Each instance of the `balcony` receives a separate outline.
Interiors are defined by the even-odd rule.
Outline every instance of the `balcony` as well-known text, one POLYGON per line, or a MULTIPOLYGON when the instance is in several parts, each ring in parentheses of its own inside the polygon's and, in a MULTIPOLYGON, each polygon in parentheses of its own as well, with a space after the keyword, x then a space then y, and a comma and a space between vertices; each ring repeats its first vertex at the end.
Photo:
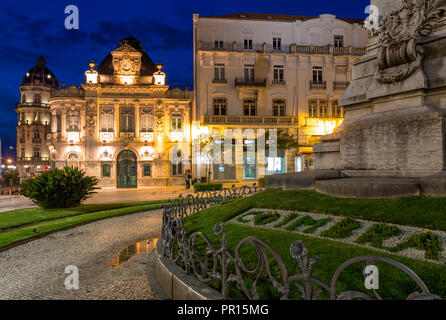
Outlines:
POLYGON ((266 87, 266 79, 262 80, 258 81, 260 80, 254 81, 256 80, 247 80, 249 81, 243 80, 238 80, 236 77, 235 82, 235 87, 250 87, 248 88, 257 87, 266 87))
POLYGON ((313 90, 326 90, 326 81, 310 81, 310 89, 313 90))
POLYGON ((277 117, 273 116, 224 116, 204 115, 201 122, 206 125, 262 125, 286 125, 284 126, 293 125, 298 125, 299 121, 298 117, 284 116, 277 117))
POLYGON ((170 132, 170 141, 175 142, 183 141, 184 140, 184 136, 182 131, 174 131, 170 132))
POLYGON ((108 131, 106 132, 100 132, 100 139, 101 141, 107 143, 105 142, 109 142, 113 140, 114 138, 114 132, 112 131, 108 131))
POLYGON ((134 139, 135 133, 133 132, 120 132, 119 135, 120 138, 124 140, 132 141, 134 139))
POLYGON ((347 89, 348 85, 349 87, 350 82, 346 81, 334 81, 333 84, 333 89, 337 91, 341 91, 347 89))
POLYGON ((291 53, 314 54, 346 55, 361 56, 365 54, 365 48, 347 47, 335 47, 332 45, 323 46, 305 45, 298 45, 294 43, 289 45, 283 44, 279 47, 274 48, 272 44, 262 43, 253 43, 251 48, 245 48, 243 43, 237 43, 236 41, 230 42, 224 42, 222 47, 216 47, 214 42, 208 41, 202 41, 200 40, 198 44, 198 49, 205 51, 221 51, 244 52, 254 52, 277 53, 291 53))
POLYGON ((17 162, 47 162, 49 161, 49 157, 17 157, 17 162))
POLYGON ((145 142, 153 142, 154 140, 154 133, 152 132, 140 132, 140 136, 141 140, 143 140, 145 142))
POLYGON ((225 79, 213 79, 212 83, 213 82, 215 84, 226 84, 227 82, 227 80, 225 79))
POLYGON ((286 85, 286 81, 284 80, 272 80, 271 85, 286 85))
POLYGON ((41 138, 33 138, 32 141, 32 143, 41 143, 41 138))

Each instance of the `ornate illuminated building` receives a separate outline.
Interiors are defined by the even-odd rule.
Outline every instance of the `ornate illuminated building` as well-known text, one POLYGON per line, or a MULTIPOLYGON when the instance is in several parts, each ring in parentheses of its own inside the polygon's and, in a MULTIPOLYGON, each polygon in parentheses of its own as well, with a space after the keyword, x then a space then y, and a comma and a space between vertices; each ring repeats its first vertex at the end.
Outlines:
POLYGON ((88 174, 98 177, 101 187, 136 187, 156 185, 172 185, 184 183, 183 175, 186 164, 169 162, 169 153, 173 152, 185 160, 190 153, 191 111, 192 90, 175 88, 171 89, 166 83, 166 77, 161 64, 155 65, 136 39, 130 37, 120 41, 120 45, 103 59, 96 71, 96 63, 90 62, 90 69, 85 72, 86 82, 80 86, 59 87, 56 77, 46 67, 43 58, 39 58, 38 65, 27 73, 20 88, 22 100, 16 107, 19 117, 17 141, 18 159, 18 167, 22 176, 33 173, 36 169, 48 166, 62 167, 68 165, 82 167, 88 174))

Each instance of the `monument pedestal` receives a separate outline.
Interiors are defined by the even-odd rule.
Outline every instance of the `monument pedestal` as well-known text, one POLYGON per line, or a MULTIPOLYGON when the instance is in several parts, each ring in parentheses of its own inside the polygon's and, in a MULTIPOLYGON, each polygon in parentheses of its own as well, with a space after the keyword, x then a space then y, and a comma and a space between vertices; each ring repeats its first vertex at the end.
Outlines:
MULTIPOLYGON (((343 176, 351 177, 361 177, 418 179, 421 194, 446 195, 446 122, 446 0, 409 0, 402 2, 397 1, 391 5, 386 0, 372 0, 372 4, 378 7, 382 16, 379 28, 372 31, 373 36, 370 40, 366 55, 356 62, 353 68, 353 80, 339 102, 345 111, 345 121, 334 134, 322 138, 321 143, 314 147, 316 169, 340 169, 343 176)), ((382 190, 389 187, 387 179, 385 184, 381 184, 382 190)), ((369 188, 380 188, 378 184, 371 183, 369 188)), ((336 181, 330 181, 327 186, 335 185, 336 181)), ((356 180, 364 184, 367 180, 356 180)), ((412 180, 406 180, 408 186, 412 180)), ((393 188, 399 189, 396 183, 393 188)), ((342 189, 349 190, 348 186, 342 189)))

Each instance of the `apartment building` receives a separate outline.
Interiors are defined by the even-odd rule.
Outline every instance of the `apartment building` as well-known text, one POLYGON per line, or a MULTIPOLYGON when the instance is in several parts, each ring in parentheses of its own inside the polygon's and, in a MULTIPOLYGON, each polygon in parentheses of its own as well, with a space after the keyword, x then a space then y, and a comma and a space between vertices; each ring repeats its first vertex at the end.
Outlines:
POLYGON ((269 157, 268 153, 258 153, 254 159, 247 154, 248 146, 257 142, 245 136, 240 147, 233 138, 235 156, 244 159, 237 164, 213 164, 212 180, 225 181, 255 180, 269 174, 308 170, 313 168, 313 145, 325 134, 330 133, 343 122, 343 111, 338 104, 338 100, 351 81, 352 66, 365 52, 367 33, 361 20, 339 18, 330 14, 323 14, 317 17, 309 16, 240 13, 202 18, 197 14, 193 14, 194 50, 194 119, 200 121, 200 127, 221 131, 228 128, 253 129, 279 129, 298 136, 299 148, 295 150, 278 150, 276 157, 269 157))

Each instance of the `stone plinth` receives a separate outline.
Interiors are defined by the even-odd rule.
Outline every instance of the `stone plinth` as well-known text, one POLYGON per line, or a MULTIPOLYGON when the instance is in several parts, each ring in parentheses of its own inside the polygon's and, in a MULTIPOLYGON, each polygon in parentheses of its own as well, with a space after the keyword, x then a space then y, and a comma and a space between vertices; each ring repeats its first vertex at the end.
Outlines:
MULTIPOLYGON (((340 104, 345 109, 345 120, 334 135, 322 139, 320 145, 315 146, 315 169, 339 168, 343 174, 352 177, 393 177, 420 178, 446 172, 446 0, 416 0, 399 1, 373 0, 371 4, 378 6, 381 16, 380 28, 370 32, 371 36, 366 55, 355 63, 353 69, 353 80, 340 100, 340 104)), ((430 186, 425 188, 431 192, 430 186)))
POLYGON ((420 195, 420 185, 418 179, 385 178, 346 178, 344 179, 340 179, 316 181, 315 189, 319 192, 330 195, 339 197, 358 198, 387 198, 392 197, 415 196, 420 195))

